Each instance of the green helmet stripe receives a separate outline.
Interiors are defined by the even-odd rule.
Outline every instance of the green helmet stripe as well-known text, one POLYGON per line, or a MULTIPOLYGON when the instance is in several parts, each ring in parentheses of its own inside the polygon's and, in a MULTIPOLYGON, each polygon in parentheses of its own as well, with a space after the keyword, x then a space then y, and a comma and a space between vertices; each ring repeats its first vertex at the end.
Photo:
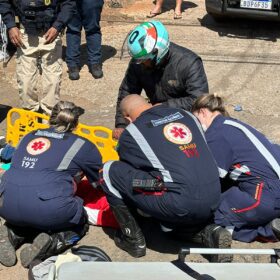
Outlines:
POLYGON ((149 28, 152 26, 150 22, 145 22, 140 25, 145 26, 149 28))
POLYGON ((147 49, 142 49, 141 52, 140 52, 136 55, 132 56, 135 58, 139 58, 148 54, 146 50, 147 49))

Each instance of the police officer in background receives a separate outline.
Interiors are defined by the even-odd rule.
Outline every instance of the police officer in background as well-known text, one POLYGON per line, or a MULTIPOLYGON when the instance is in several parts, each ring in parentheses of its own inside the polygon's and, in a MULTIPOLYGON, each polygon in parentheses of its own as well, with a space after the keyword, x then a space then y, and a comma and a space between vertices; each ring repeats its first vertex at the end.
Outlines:
POLYGON ((124 45, 127 49, 131 59, 124 78, 120 86, 117 104, 115 122, 115 128, 112 135, 117 139, 127 124, 120 110, 120 103, 123 98, 130 94, 141 94, 143 89, 152 104, 163 103, 173 108, 180 108, 189 111, 195 99, 202 94, 208 93, 208 83, 201 58, 195 53, 188 49, 170 42, 168 32, 162 23, 158 21, 150 21, 141 24, 131 31, 128 35, 124 45))
POLYGON ((116 245, 134 257, 144 256, 146 252, 145 238, 139 226, 127 206, 139 209, 143 212, 157 219, 161 223, 163 231, 170 231, 182 228, 195 228, 203 229, 200 233, 203 244, 209 247, 222 247, 227 248, 231 246, 231 236, 228 231, 211 223, 212 214, 218 205, 220 197, 220 186, 217 167, 204 139, 200 126, 194 116, 183 110, 169 107, 165 105, 152 106, 141 96, 133 94, 124 98, 121 103, 121 109, 124 116, 131 122, 124 131, 119 140, 118 152, 120 157, 120 161, 112 161, 105 163, 103 170, 102 187, 106 194, 109 203, 120 226, 121 230, 116 233, 115 238, 116 245))
POLYGON ((0 2, 0 10, 3 20, 7 27, 9 36, 11 41, 17 48, 17 66, 16 70, 20 99, 22 108, 34 111, 43 112, 49 115, 53 107, 59 100, 62 71, 62 42, 59 34, 64 28, 74 12, 76 6, 74 0, 4 0, 0 2), (39 101, 38 92, 38 78, 39 74, 38 65, 38 61, 41 61, 42 75, 42 99, 39 101), (19 16, 20 28, 16 27, 15 16, 19 16))
POLYGON ((35 258, 43 260, 48 257, 62 252, 73 245, 85 235, 88 229, 87 216, 83 206, 83 200, 75 195, 77 184, 84 174, 94 187, 99 177, 98 172, 102 165, 101 156, 95 145, 89 141, 72 133, 77 126, 79 117, 85 111, 71 102, 61 101, 53 107, 50 119, 50 128, 31 132, 22 139, 13 156, 10 169, 3 174, 0 185, 0 216, 6 220, 6 224, 0 227, 0 263, 6 266, 13 266, 16 262, 16 255, 15 250, 25 242, 28 241, 33 243, 21 250, 20 257, 23 266, 27 268, 35 258))

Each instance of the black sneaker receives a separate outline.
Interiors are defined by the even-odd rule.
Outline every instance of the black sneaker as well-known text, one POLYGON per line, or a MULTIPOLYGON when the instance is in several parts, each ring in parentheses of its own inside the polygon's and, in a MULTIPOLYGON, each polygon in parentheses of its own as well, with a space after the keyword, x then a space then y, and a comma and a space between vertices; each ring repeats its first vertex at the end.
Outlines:
POLYGON ((0 263, 5 266, 8 267, 10 267, 16 264, 17 259, 16 257, 16 253, 15 249, 10 240, 10 233, 8 228, 6 225, 2 225, 1 227, 0 225, 0 263))
POLYGON ((69 67, 68 70, 69 79, 72 80, 79 80, 80 77, 79 72, 80 72, 80 68, 76 66, 77 67, 69 67))
POLYGON ((95 79, 98 79, 103 77, 102 64, 91 64, 93 65, 89 65, 89 71, 95 79))
POLYGON ((20 255, 20 259, 23 266, 23 267, 28 268, 31 263, 36 259, 38 259, 43 260, 48 248, 49 248, 52 242, 51 236, 45 233, 41 233, 34 239, 33 243, 27 246, 21 250, 20 255))
MULTIPOLYGON (((224 228, 215 224, 211 224, 207 226, 206 226, 204 230, 202 232, 202 239, 203 245, 204 245, 209 248, 216 248, 231 249, 232 237, 230 232, 224 228)), ((213 262, 225 263, 226 262, 231 262, 233 258, 233 255, 210 255, 210 261, 213 262)))
POLYGON ((118 230, 115 235, 114 239, 116 246, 127 252, 133 257, 138 258, 146 255, 146 245, 145 240, 141 231, 139 234, 139 237, 134 238, 130 238, 124 235, 121 231, 122 230, 118 230))
POLYGON ((274 233, 276 238, 280 241, 280 218, 275 218, 277 219, 272 220, 271 225, 271 229, 272 227, 273 233, 274 233))

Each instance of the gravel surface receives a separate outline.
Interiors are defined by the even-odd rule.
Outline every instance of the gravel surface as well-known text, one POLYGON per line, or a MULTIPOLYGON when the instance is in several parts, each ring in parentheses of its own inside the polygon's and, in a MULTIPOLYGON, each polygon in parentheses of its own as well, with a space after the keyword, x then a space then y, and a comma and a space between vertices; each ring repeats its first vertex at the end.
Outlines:
MULTIPOLYGON (((165 23, 169 32, 172 41, 189 48, 196 52, 202 57, 209 82, 210 90, 226 97, 230 113, 235 117, 249 123, 264 133, 271 139, 280 144, 280 129, 279 114, 280 100, 279 96, 280 60, 279 56, 280 50, 279 41, 280 33, 279 24, 239 20, 217 23, 205 13, 204 1, 184 2, 182 20, 173 21, 173 13, 174 1, 165 0, 164 13, 156 18, 165 23), (243 110, 239 112, 234 111, 235 105, 241 105, 243 110)), ((119 87, 127 66, 128 59, 119 60, 122 43, 127 32, 139 22, 144 21, 152 6, 151 1, 143 0, 134 3, 123 9, 111 9, 106 7, 103 12, 102 18, 103 46, 102 44, 104 78, 95 81, 88 71, 86 64, 86 54, 82 56, 83 67, 81 71, 81 79, 77 81, 69 81, 67 73, 67 69, 65 64, 62 84, 61 99, 73 101, 86 109, 86 114, 80 118, 82 122, 91 125, 102 125, 113 129, 114 125, 115 104, 119 87)), ((155 224, 147 222, 143 228, 147 234, 148 254, 137 261, 170 261, 175 259, 180 247, 189 245, 182 242, 170 239, 163 235, 155 224)), ((89 234, 80 242, 83 244, 99 246, 108 253, 114 261, 135 261, 129 255, 115 247, 112 237, 114 230, 91 227, 89 234)), ((15 106, 19 106, 15 73, 15 61, 13 56, 6 68, 0 70, 0 87, 1 103, 15 106)), ((6 268, 0 265, 0 279, 27 279, 27 271, 19 263, 11 268, 6 268)), ((279 248, 280 243, 265 244, 256 242, 249 244, 238 242, 233 242, 233 248, 279 248)), ((260 256, 235 256, 235 261, 248 262, 267 262, 267 258, 260 256)), ((200 256, 190 256, 189 261, 207 261, 200 256)), ((5 123, 1 123, 0 128, 0 136, 5 134, 5 123)), ((82 50, 85 51, 85 42, 83 38, 82 50)))

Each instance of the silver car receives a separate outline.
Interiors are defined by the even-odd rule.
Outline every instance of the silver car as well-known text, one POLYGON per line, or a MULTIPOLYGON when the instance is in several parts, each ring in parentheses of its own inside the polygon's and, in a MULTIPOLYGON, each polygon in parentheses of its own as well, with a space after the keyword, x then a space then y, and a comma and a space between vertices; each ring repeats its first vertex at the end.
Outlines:
POLYGON ((238 17, 259 19, 266 20, 271 20, 280 21, 280 0, 205 0, 206 9, 207 13, 211 15, 215 18, 230 17, 238 17))

